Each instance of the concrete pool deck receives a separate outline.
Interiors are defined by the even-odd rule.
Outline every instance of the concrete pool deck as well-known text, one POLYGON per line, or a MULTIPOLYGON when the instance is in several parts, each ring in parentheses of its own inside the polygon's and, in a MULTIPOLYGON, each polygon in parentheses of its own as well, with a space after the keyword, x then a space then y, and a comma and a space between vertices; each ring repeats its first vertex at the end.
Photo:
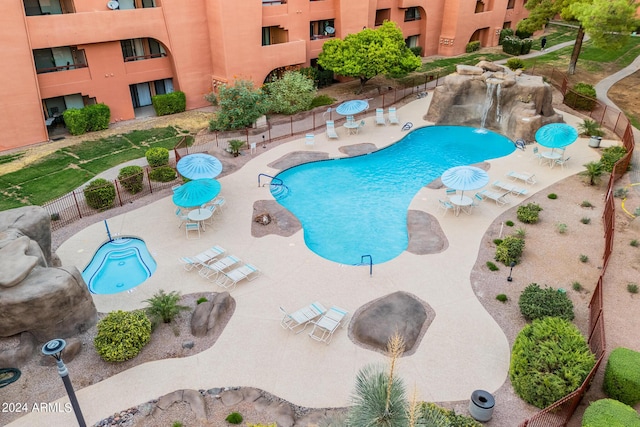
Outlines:
MULTIPOLYGON (((348 405, 356 374, 365 364, 385 361, 381 354, 357 346, 347 337, 347 327, 337 331, 330 346, 313 341, 305 334, 295 335, 280 328, 279 305, 293 310, 315 301, 344 308, 351 314, 367 302, 397 291, 410 292, 428 303, 437 313, 414 355, 402 357, 397 369, 410 389, 415 385, 419 400, 446 401, 467 400, 474 389, 496 390, 506 381, 509 362, 509 344, 503 332, 476 298, 469 279, 484 232, 498 215, 526 198, 511 197, 511 204, 501 207, 487 199, 469 215, 442 215, 437 199, 444 197, 443 191, 423 187, 415 196, 409 209, 425 211, 437 218, 450 244, 444 252, 419 256, 406 252, 391 261, 374 266, 371 278, 368 267, 345 266, 320 258, 305 247, 302 230, 289 237, 270 235, 258 238, 251 236, 254 201, 272 199, 268 187, 257 187, 258 173, 274 175, 279 171, 268 166, 292 151, 317 151, 329 153, 329 157, 345 157, 338 147, 369 142, 381 148, 405 136, 398 126, 377 126, 370 116, 360 134, 351 136, 339 127, 339 140, 327 140, 324 133, 316 134, 314 147, 306 147, 303 138, 283 144, 257 156, 235 173, 220 178, 226 207, 200 239, 186 240, 184 228, 178 228, 170 196, 108 220, 112 234, 139 236, 145 240, 158 265, 155 275, 129 293, 93 296, 99 312, 136 309, 160 289, 185 293, 219 291, 223 290, 194 272, 186 272, 178 261, 179 256, 193 255, 215 244, 261 269, 262 275, 254 281, 241 283, 230 293, 236 300, 236 311, 215 345, 189 358, 159 360, 143 364, 76 392, 87 423, 92 424, 112 414, 179 389, 204 389, 221 386, 248 386, 260 388, 298 405, 310 407, 338 407, 348 405)), ((490 162, 490 180, 503 179, 510 170, 535 172, 538 184, 527 187, 533 193, 583 169, 582 164, 599 158, 597 151, 589 148, 584 137, 566 149, 571 159, 566 168, 539 166, 530 148, 490 162)), ((101 221, 76 234, 56 250, 63 263, 83 269, 107 235, 101 221)), ((67 426, 76 423, 73 413, 31 413, 12 422, 10 426, 67 426)), ((432 95, 397 108, 401 123, 412 121, 414 128, 429 124, 422 119, 432 95)), ((564 113, 565 122, 576 126, 582 120, 564 113)))

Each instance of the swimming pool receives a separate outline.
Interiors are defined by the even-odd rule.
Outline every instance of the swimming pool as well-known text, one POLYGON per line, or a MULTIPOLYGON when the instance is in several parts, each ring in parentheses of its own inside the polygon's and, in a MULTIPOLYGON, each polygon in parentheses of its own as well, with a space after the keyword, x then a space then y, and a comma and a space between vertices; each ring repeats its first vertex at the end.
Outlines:
MULTIPOLYGON (((472 164, 508 155, 515 150, 514 142, 505 137, 489 130, 457 126, 430 126, 414 130, 393 145, 366 155, 307 163, 283 171, 277 175, 289 189, 285 197, 276 197, 277 201, 294 214, 301 222, 307 247, 323 258, 345 264, 358 264, 363 255, 371 255, 373 263, 382 263, 394 258, 404 251, 408 245, 407 212, 412 199, 420 189, 440 176, 446 169, 455 166, 472 164)), ((272 188, 272 193, 276 194, 280 191, 272 188)))
POLYGON ((157 264, 149 252, 144 241, 137 238, 127 237, 117 239, 103 244, 96 252, 87 267, 82 271, 82 276, 92 293, 99 294, 114 294, 131 289, 139 285, 149 278, 156 270, 157 264))

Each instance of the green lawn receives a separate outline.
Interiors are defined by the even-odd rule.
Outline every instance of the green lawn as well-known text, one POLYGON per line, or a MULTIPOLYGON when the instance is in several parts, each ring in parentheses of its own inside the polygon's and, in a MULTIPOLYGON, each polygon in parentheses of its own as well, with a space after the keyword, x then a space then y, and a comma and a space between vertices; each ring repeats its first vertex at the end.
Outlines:
MULTIPOLYGON (((81 143, 73 146, 65 147, 45 157, 38 162, 20 170, 0 176, 0 211, 27 205, 41 205, 65 194, 87 182, 100 173, 125 162, 146 156, 145 152, 151 147, 173 148, 184 135, 172 127, 168 127, 145 130, 136 130, 129 133, 81 143)), ((0 163, 7 162, 20 158, 25 153, 19 153, 0 157, 0 163)))

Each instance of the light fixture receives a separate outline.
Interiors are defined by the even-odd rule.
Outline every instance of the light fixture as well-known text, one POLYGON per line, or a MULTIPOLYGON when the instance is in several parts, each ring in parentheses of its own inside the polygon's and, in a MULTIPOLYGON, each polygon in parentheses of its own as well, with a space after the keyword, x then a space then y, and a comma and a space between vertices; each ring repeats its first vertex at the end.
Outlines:
POLYGON ((511 282, 512 280, 512 272, 513 268, 516 264, 515 260, 510 263, 510 272, 508 278, 507 276, 507 281, 511 282))

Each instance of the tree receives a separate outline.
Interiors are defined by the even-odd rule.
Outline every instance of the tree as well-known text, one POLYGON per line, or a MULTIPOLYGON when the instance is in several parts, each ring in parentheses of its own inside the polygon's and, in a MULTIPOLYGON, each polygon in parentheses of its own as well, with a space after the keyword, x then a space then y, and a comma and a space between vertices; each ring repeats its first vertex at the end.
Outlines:
POLYGON ((568 74, 574 74, 581 49, 585 33, 589 35, 595 46, 599 48, 616 49, 621 47, 626 43, 630 33, 638 26, 635 17, 638 4, 628 0, 530 0, 524 5, 530 12, 529 16, 518 24, 518 30, 532 33, 543 28, 549 20, 558 15, 564 20, 569 21, 576 20, 579 24, 578 32, 568 68, 568 74))
POLYGON ((278 79, 273 82, 266 85, 267 98, 270 110, 275 113, 292 114, 309 109, 316 94, 316 90, 312 79, 297 71, 289 71, 284 74, 282 78, 278 79))
POLYGON ((395 23, 387 21, 380 28, 372 29, 367 28, 357 33, 347 35, 344 39, 333 39, 326 42, 318 58, 318 64, 325 69, 331 70, 339 75, 360 78, 360 92, 368 80, 380 74, 396 78, 401 77, 418 68, 421 64, 421 60, 407 48, 401 31, 395 23))
POLYGON ((600 180, 601 175, 604 173, 601 163, 593 161, 583 165, 586 169, 578 174, 587 177, 591 186, 596 185, 600 180))
POLYGON ((257 119, 266 113, 268 108, 263 92, 259 89, 255 89, 252 82, 247 80, 236 80, 232 86, 226 85, 221 86, 217 98, 217 102, 220 107, 215 116, 209 123, 209 129, 213 131, 233 130, 246 128, 251 126, 257 119))

